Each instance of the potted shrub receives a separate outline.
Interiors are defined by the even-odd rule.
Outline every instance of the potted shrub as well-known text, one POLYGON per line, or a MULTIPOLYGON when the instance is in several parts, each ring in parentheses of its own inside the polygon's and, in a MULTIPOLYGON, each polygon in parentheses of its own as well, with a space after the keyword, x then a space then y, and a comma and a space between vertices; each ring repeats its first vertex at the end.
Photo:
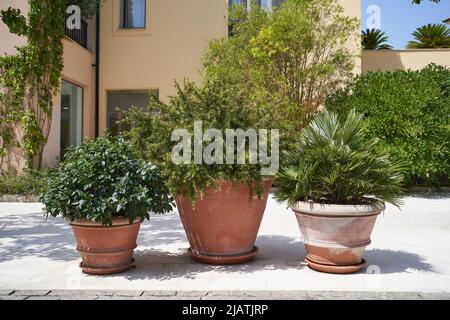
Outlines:
MULTIPOLYGON (((149 108, 158 112, 148 113, 135 109, 130 111, 127 118, 133 128, 130 133, 131 140, 144 158, 159 165, 170 190, 175 197, 178 210, 190 244, 190 252, 193 259, 200 262, 212 264, 235 264, 251 260, 257 254, 257 249, 254 245, 266 205, 272 179, 261 175, 262 166, 258 164, 239 164, 235 161, 229 164, 220 156, 226 157, 225 143, 210 154, 214 162, 208 162, 204 157, 211 142, 223 142, 220 137, 228 129, 241 129, 245 131, 251 128, 258 130, 262 124, 261 110, 247 106, 237 94, 216 83, 207 83, 201 88, 189 82, 185 82, 183 87, 176 85, 177 93, 168 103, 152 100, 149 108), (187 147, 179 154, 184 157, 182 162, 174 161, 173 156, 181 145, 187 147), (208 129, 215 129, 215 138, 206 138, 208 129), (187 135, 182 142, 179 136, 183 134, 187 135), (203 135, 203 140, 198 141, 198 135, 203 135), (194 154, 200 150, 200 157, 194 154)), ((245 159, 252 157, 247 150, 245 159)))
POLYGON ((133 265, 133 252, 136 247, 136 241, 141 222, 149 218, 149 212, 162 213, 172 210, 172 201, 157 168, 152 165, 137 159, 129 144, 122 138, 113 139, 107 137, 94 140, 84 143, 80 147, 71 149, 65 154, 65 159, 56 170, 50 173, 41 199, 44 205, 44 212, 46 216, 61 216, 66 218, 72 227, 77 241, 77 248, 82 258, 80 266, 85 273, 94 274, 110 274, 129 270, 133 265))
POLYGON ((354 273, 364 268, 365 262, 362 258, 365 248, 370 242, 370 236, 378 215, 385 210, 385 201, 398 206, 402 203, 397 198, 401 194, 404 168, 402 164, 391 161, 388 154, 379 147, 376 139, 367 139, 362 116, 357 114, 352 110, 345 119, 341 119, 335 114, 326 111, 317 116, 301 133, 293 148, 286 152, 276 182, 279 189, 276 195, 278 201, 287 203, 295 213, 300 227, 307 251, 306 261, 310 267, 318 271, 334 273, 354 273))

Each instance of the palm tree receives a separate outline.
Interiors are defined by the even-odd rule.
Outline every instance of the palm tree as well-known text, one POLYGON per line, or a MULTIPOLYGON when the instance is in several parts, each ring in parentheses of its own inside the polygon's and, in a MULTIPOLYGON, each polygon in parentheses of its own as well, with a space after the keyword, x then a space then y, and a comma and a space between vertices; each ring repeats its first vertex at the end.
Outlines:
POLYGON ((437 48, 450 48, 450 29, 446 25, 442 24, 429 24, 418 28, 413 34, 415 40, 408 43, 407 47, 410 49, 437 48))
POLYGON ((392 49, 392 47, 391 46, 387 44, 389 38, 384 31, 377 29, 366 29, 366 31, 362 31, 361 41, 363 49, 368 50, 373 50, 392 49))

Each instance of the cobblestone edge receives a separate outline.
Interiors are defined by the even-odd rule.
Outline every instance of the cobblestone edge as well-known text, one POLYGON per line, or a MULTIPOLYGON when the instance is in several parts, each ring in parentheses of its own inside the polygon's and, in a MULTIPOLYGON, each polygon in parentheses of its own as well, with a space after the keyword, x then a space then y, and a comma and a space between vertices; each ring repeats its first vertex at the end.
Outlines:
POLYGON ((358 292, 314 291, 134 291, 129 291, 75 290, 0 290, 0 300, 380 300, 450 300, 450 293, 445 292, 439 293, 403 292, 358 292))

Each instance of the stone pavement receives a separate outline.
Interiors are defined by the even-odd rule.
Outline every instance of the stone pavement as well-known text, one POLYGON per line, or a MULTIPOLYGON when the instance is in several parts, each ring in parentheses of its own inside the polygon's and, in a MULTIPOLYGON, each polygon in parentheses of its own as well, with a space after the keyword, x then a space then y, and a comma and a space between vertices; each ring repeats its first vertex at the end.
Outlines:
POLYGON ((19 290, 15 291, 8 290, 4 291, 0 291, 0 300, 233 300, 331 300, 428 300, 450 300, 450 293, 424 293, 402 292, 361 292, 303 291, 130 291, 100 291, 78 290, 19 290))
POLYGON ((81 298, 110 299, 114 297, 141 299, 175 299, 187 295, 193 299, 208 299, 212 297, 240 299, 260 298, 269 299, 298 299, 339 298, 372 299, 377 298, 450 299, 450 193, 420 194, 404 198, 405 204, 401 211, 389 205, 387 211, 379 217, 372 236, 372 244, 366 249, 365 258, 369 264, 367 269, 357 274, 349 275, 335 275, 319 273, 311 270, 303 262, 305 251, 294 214, 270 198, 257 242, 260 252, 255 261, 241 265, 231 266, 211 266, 192 262, 187 253, 188 243, 177 213, 154 216, 142 225, 135 254, 136 268, 121 274, 103 277, 84 275, 78 267, 80 259, 75 249, 75 241, 70 227, 61 219, 43 219, 41 204, 0 203, 0 299, 43 299, 77 297, 81 298))

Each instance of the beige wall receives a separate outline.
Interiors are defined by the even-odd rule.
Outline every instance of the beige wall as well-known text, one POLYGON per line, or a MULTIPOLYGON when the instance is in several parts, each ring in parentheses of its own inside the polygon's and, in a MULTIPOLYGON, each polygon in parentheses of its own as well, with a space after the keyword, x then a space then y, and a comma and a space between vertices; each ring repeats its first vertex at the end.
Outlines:
MULTIPOLYGON (((105 0, 101 11, 100 78, 100 133, 105 130, 107 121, 106 116, 107 90, 141 90, 158 89, 162 100, 175 93, 174 80, 182 81, 184 77, 197 82, 201 82, 202 57, 208 42, 212 39, 228 36, 227 19, 228 0, 147 0, 147 26, 145 30, 119 30, 119 0, 105 0)), ((68 39, 64 43, 64 68, 61 78, 84 88, 84 120, 83 129, 85 137, 94 138, 95 124, 95 68, 91 65, 95 63, 94 54, 68 39)), ((54 98, 54 109, 51 132, 48 143, 44 151, 44 165, 55 165, 59 159, 60 139, 60 94, 54 98)), ((14 53, 14 46, 24 44, 25 40, 10 34, 5 25, 0 22, 0 52, 14 53)), ((348 15, 361 18, 361 3, 356 0, 339 0, 348 15)), ((5 9, 10 6, 21 8, 26 11, 28 6, 26 0, 1 0, 0 8, 5 9)), ((348 44, 358 57, 361 48, 359 38, 355 43, 348 44)), ((360 73, 360 59, 358 58, 355 72, 360 73)))
MULTIPOLYGON (((175 79, 179 81, 188 78, 197 82, 201 81, 202 56, 209 40, 227 36, 228 31, 227 22, 228 0, 147 0, 147 28, 143 30, 119 30, 119 0, 106 0, 101 12, 100 61, 100 133, 106 129, 107 121, 106 114, 107 90, 136 90, 159 89, 161 99, 165 100, 175 92, 173 84, 175 79)), ((361 2, 356 0, 339 0, 348 15, 360 19, 361 15, 361 2)), ((348 44, 357 56, 355 72, 360 73, 361 68, 359 32, 358 28, 354 43, 348 44)))
MULTIPOLYGON (((26 44, 26 38, 17 36, 9 32, 9 28, 0 20, 0 56, 15 54, 16 52, 15 46, 21 46, 26 44)), ((23 0, 0 0, 0 10, 5 10, 10 7, 17 8, 21 10, 22 14, 28 12, 29 7, 27 1, 23 0)))
POLYGON ((337 0, 342 5, 344 9, 344 13, 350 17, 353 17, 358 19, 360 23, 359 27, 355 30, 355 34, 351 40, 349 44, 349 48, 355 56, 355 65, 354 74, 361 74, 361 50, 362 50, 360 37, 361 31, 361 16, 362 8, 361 1, 357 0, 337 0))
POLYGON ((182 81, 185 77, 197 82, 201 80, 201 59, 205 48, 209 40, 227 36, 227 0, 147 0, 147 30, 119 30, 119 0, 106 0, 101 12, 100 61, 100 132, 104 131, 107 122, 106 115, 107 90, 136 90, 159 89, 161 99, 166 100, 168 96, 174 94, 174 80, 182 81))
POLYGON ((414 70, 419 70, 431 63, 437 63, 435 64, 446 66, 450 68, 450 49, 421 49, 419 50, 364 50, 362 62, 362 72, 365 73, 371 71, 382 71, 405 70, 409 69, 414 70))

